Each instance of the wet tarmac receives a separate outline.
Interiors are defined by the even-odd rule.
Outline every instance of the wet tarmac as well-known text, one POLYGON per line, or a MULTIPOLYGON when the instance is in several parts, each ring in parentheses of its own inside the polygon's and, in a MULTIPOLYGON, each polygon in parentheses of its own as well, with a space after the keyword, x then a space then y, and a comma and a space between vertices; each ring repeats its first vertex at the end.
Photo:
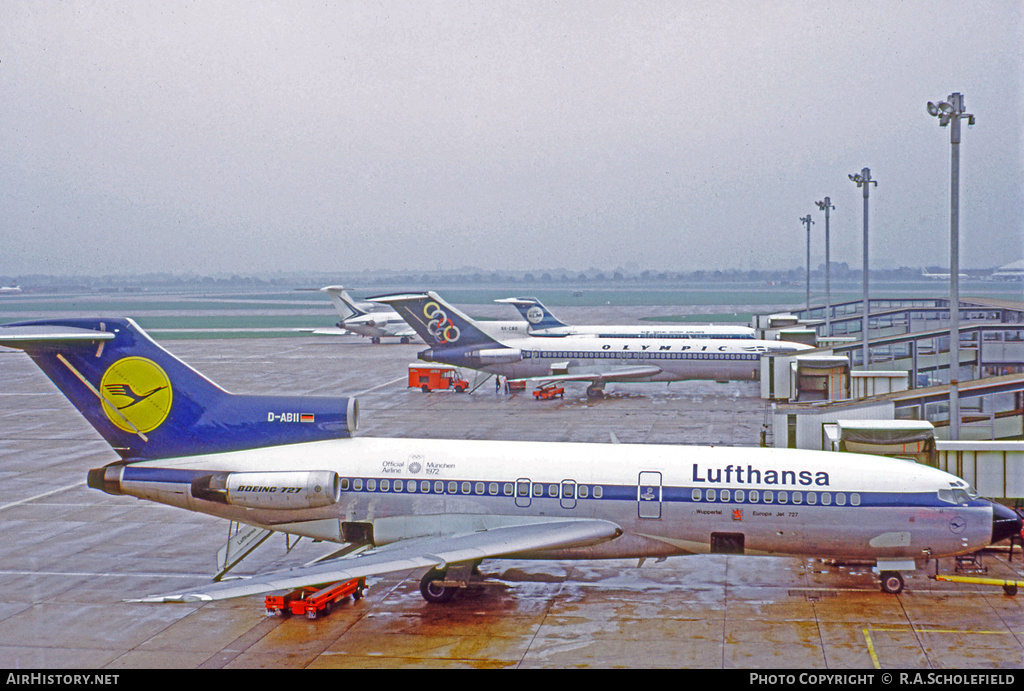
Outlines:
MULTIPOLYGON (((227 522, 130 498, 110 496, 85 487, 86 472, 117 457, 25 355, 4 349, 0 354, 0 665, 4 669, 294 668, 460 667, 479 668, 631 667, 882 669, 1019 668, 1024 666, 1024 601, 996 587, 931 581, 935 566, 908 576, 906 591, 896 596, 881 593, 868 565, 837 565, 804 559, 712 555, 675 558, 661 562, 489 561, 481 567, 488 580, 443 606, 425 604, 418 591, 418 571, 371 579, 368 595, 316 620, 265 616, 262 596, 204 604, 147 604, 122 601, 209 579, 215 571, 215 554, 227 538, 227 522)), ((588 402, 583 387, 567 387, 565 400, 535 401, 530 393, 498 394, 491 379, 470 395, 406 389, 406 368, 422 345, 373 345, 355 337, 166 341, 166 348, 230 391, 242 393, 356 394, 361 402, 360 435, 375 436, 610 442, 756 446, 765 413, 756 382, 609 385, 606 399, 588 402)), ((329 550, 304 539, 288 551, 283 536, 273 536, 235 570, 238 575, 303 563, 329 550)), ((1010 563, 1003 552, 982 557, 989 577, 1023 578, 1019 549, 1010 563)), ((953 572, 951 560, 937 565, 942 574, 953 572)))

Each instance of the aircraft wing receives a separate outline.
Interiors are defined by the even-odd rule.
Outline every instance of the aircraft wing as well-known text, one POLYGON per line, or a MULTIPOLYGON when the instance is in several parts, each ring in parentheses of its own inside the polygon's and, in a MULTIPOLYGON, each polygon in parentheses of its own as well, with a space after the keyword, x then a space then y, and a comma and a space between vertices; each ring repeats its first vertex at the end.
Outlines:
POLYGON ((560 374, 555 374, 522 378, 518 381, 560 382, 571 381, 607 382, 628 381, 645 378, 656 375, 662 371, 659 367, 651 365, 623 367, 613 367, 599 371, 588 371, 560 374))
POLYGON ((423 568, 444 568, 450 564, 470 562, 490 557, 511 556, 521 553, 591 545, 618 537, 623 532, 615 523, 596 519, 566 520, 554 519, 546 522, 507 526, 475 532, 404 540, 350 557, 345 557, 249 578, 211 583, 178 592, 132 600, 139 602, 191 602, 217 600, 323 584, 386 573, 423 568))
POLYGON ((407 325, 403 327, 396 329, 392 335, 397 337, 401 337, 418 338, 418 334, 410 327, 407 325))

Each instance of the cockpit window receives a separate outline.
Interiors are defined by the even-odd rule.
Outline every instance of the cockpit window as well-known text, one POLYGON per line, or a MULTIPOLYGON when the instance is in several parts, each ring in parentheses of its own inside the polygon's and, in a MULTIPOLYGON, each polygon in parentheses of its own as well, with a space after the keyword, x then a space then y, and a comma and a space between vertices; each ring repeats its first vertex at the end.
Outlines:
MULTIPOLYGON (((952 488, 950 489, 942 489, 938 490, 938 498, 942 501, 951 504, 964 506, 968 504, 972 498, 971 494, 965 488, 952 488)), ((976 492, 973 494, 976 496, 976 492)))

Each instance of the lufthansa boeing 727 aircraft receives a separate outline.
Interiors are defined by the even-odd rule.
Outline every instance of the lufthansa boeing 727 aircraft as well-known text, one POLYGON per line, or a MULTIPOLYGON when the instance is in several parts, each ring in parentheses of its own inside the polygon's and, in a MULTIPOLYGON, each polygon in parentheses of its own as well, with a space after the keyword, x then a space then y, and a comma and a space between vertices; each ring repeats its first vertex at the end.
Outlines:
POLYGON ((528 334, 536 336, 556 336, 593 335, 609 338, 703 338, 726 339, 757 339, 755 330, 749 327, 730 325, 665 325, 649 326, 627 325, 567 325, 555 317, 536 297, 496 299, 496 303, 509 304, 516 308, 529 325, 528 334))
POLYGON ((811 348, 804 344, 765 340, 698 338, 689 339, 590 334, 556 336, 519 336, 496 337, 483 331, 480 325, 433 292, 375 297, 370 300, 391 305, 430 347, 417 355, 423 360, 480 370, 514 379, 528 379, 544 382, 582 381, 588 383, 587 396, 600 397, 607 382, 666 382, 686 380, 749 381, 760 377, 760 355, 767 353, 787 353, 811 348))
POLYGON ((900 572, 913 569, 917 560, 969 553, 1020 532, 1022 520, 1011 510, 979 497, 962 479, 930 467, 876 456, 778 449, 420 439, 352 438, 358 410, 354 399, 230 395, 157 345, 130 319, 70 319, 27 322, 0 327, 0 344, 24 350, 118 453, 121 459, 88 472, 88 486, 116 495, 133 496, 274 531, 348 545, 313 565, 242 579, 200 584, 141 599, 148 601, 204 601, 317 585, 392 572, 422 568, 421 593, 428 602, 448 602, 482 560, 493 558, 582 559, 663 557, 693 553, 770 554, 875 561, 885 591, 900 592, 904 582, 900 572))

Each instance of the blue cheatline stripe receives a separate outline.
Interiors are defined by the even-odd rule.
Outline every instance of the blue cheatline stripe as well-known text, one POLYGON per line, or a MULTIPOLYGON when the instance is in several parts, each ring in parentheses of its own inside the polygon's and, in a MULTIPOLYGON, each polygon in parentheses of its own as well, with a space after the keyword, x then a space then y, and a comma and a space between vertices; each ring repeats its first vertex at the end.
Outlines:
POLYGON ((760 353, 678 352, 606 350, 598 351, 542 351, 522 350, 523 359, 625 359, 678 360, 750 361, 756 361, 760 359, 760 353))
MULTIPOLYGON (((845 492, 810 490, 789 486, 747 489, 724 488, 729 498, 723 499, 723 488, 663 486, 661 490, 661 502, 666 503, 735 506, 769 506, 795 508, 838 508, 935 507, 953 508, 955 505, 940 500, 935 492, 906 493, 884 492, 845 492), (714 490, 713 499, 708 490, 714 490), (781 501, 780 492, 786 497, 781 501)), ((515 498, 516 483, 508 480, 473 480, 361 477, 341 477, 343 493, 393 494, 397 493, 460 496, 485 496, 515 498), (368 489, 371 481, 374 489, 368 489)), ((220 471, 125 466, 123 481, 177 484, 190 484, 197 478, 220 471)), ((576 491, 575 499, 583 500, 618 501, 637 502, 637 485, 574 484, 576 491)), ((537 482, 530 489, 532 499, 558 499, 562 490, 561 482, 537 482), (541 495, 532 493, 537 486, 544 487, 541 495), (550 485, 556 488, 554 496, 549 492, 550 485)), ((984 504, 971 502, 970 506, 980 506, 984 504)))
MULTIPOLYGON (((715 489, 715 499, 710 499, 706 488, 662 486, 661 501, 666 503, 806 507, 838 508, 915 506, 924 507, 953 507, 949 503, 940 501, 934 492, 908 493, 864 492, 845 492, 809 490, 787 486, 751 489, 728 488, 729 499, 722 500, 722 489, 715 489), (786 502, 780 501, 779 492, 785 493, 786 502), (737 491, 742 492, 743 499, 737 500, 737 491), (770 493, 772 500, 766 501, 766 493, 770 493), (699 498, 695 498, 695 492, 700 492, 699 498), (794 500, 799 494, 799 504, 794 500)), ((502 496, 511 498, 515 496, 517 483, 507 480, 470 480, 361 477, 357 478, 342 478, 342 491, 356 493, 410 493, 457 496, 502 496), (382 480, 387 480, 387 489, 383 489, 382 480), (372 481, 373 489, 368 488, 372 481)), ((575 484, 577 488, 576 499, 637 502, 637 485, 596 485, 584 483, 575 484)), ((535 482, 530 490, 531 499, 557 499, 561 490, 561 482, 535 482), (534 494, 534 488, 539 485, 544 488, 542 494, 534 494), (550 487, 554 487, 557 493, 551 494, 550 487)))

